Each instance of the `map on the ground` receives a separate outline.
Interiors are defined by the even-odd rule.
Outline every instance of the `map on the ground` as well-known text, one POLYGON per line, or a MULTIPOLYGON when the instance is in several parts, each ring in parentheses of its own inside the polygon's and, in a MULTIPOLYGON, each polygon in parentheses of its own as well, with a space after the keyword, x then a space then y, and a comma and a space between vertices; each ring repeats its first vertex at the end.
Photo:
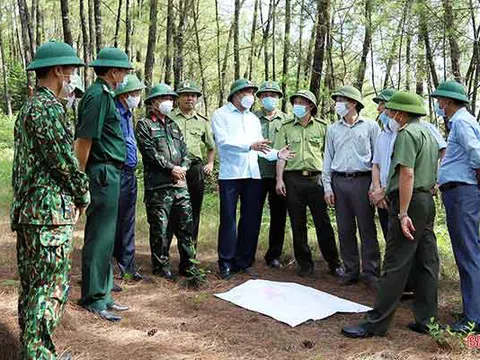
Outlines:
POLYGON ((371 308, 303 285, 287 282, 280 282, 264 280, 249 280, 244 283, 224 293, 215 294, 216 297, 227 301, 246 309, 263 314, 294 327, 308 320, 319 320, 331 316, 337 312, 348 313, 359 313, 371 310, 371 308))

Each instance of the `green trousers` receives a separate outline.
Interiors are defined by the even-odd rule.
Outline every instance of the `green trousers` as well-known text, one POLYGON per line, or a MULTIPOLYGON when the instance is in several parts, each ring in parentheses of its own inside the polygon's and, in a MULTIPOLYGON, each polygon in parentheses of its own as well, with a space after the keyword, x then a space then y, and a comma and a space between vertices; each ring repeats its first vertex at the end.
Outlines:
POLYGON ((110 164, 94 164, 88 166, 86 170, 90 180, 90 186, 91 202, 87 210, 87 219, 85 229, 85 237, 82 255, 82 306, 90 310, 99 311, 104 310, 113 303, 111 292, 113 285, 113 276, 112 259, 115 240, 119 198, 120 188, 121 170, 110 164))
POLYGON ((73 227, 72 225, 55 226, 27 225, 20 225, 17 230, 17 261, 21 287, 19 293, 18 310, 21 344, 20 360, 56 360, 56 353, 52 335, 60 320, 68 297, 70 277, 73 227))
POLYGON ((424 192, 414 192, 411 201, 408 212, 415 228, 414 239, 409 241, 403 234, 398 217, 399 209, 399 201, 398 194, 392 196, 389 211, 389 228, 386 243, 386 250, 384 262, 384 274, 381 279, 379 288, 373 310, 367 313, 363 322, 372 332, 378 335, 384 335, 388 329, 400 300, 413 266, 416 275, 414 281, 415 297, 413 304, 413 313, 417 323, 426 324, 433 318, 437 319, 438 303, 437 294, 439 262, 436 238, 433 230, 435 214, 435 205, 431 194, 424 192))

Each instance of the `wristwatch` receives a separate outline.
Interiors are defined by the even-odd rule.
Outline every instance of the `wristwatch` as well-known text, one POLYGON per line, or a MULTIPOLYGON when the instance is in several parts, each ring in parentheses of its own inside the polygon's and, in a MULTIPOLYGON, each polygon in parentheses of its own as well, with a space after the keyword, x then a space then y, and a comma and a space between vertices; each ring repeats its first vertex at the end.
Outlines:
POLYGON ((408 217, 408 213, 406 212, 404 213, 399 213, 398 215, 398 219, 401 220, 406 217, 408 217))

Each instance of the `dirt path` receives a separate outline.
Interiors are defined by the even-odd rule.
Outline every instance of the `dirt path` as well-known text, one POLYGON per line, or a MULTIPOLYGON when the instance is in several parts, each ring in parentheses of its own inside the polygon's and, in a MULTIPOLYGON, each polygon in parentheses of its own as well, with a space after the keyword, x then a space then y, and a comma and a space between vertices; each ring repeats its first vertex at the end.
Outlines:
MULTIPOLYGON (((242 309, 214 297, 214 293, 224 291, 247 280, 247 276, 237 276, 229 281, 220 281, 211 273, 208 287, 200 291, 189 290, 178 284, 153 277, 139 283, 120 283, 125 291, 115 296, 119 303, 129 305, 130 309, 119 324, 112 324, 101 320, 82 310, 77 304, 80 294, 80 248, 76 247, 73 260, 72 290, 63 320, 56 333, 56 344, 60 351, 71 350, 76 360, 111 359, 119 360, 178 359, 218 360, 227 359, 439 359, 467 359, 467 355, 442 353, 428 336, 417 335, 407 330, 406 325, 412 320, 407 304, 402 304, 397 312, 393 326, 387 337, 361 340, 349 340, 339 334, 341 326, 357 321, 362 315, 337 314, 325 320, 307 323, 293 328, 265 316, 242 309)), ((6 226, 2 224, 0 241, 0 359, 14 359, 18 346, 18 330, 16 316, 16 286, 15 243, 6 226)), ((340 287, 327 271, 323 263, 316 264, 315 278, 306 280, 295 276, 292 267, 274 271, 269 269, 259 260, 255 268, 263 279, 293 281, 355 301, 368 305, 372 304, 374 294, 364 286, 340 287)), ((149 251, 146 246, 139 246, 137 260, 144 274, 150 274, 149 251)), ((209 268, 215 269, 215 256, 200 253, 201 258, 209 268)), ((449 320, 447 308, 441 308, 441 320, 449 320)))

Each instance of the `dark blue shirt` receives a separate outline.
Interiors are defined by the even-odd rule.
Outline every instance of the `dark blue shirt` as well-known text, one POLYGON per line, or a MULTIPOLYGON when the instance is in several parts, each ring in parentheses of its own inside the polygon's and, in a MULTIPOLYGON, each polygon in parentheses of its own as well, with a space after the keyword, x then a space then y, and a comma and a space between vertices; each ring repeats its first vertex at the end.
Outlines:
POLYGON ((127 151, 126 155, 125 166, 135 168, 138 160, 137 155, 137 145, 134 132, 133 125, 132 112, 124 107, 124 106, 119 100, 115 100, 116 106, 119 112, 121 119, 121 126, 125 141, 127 151))

